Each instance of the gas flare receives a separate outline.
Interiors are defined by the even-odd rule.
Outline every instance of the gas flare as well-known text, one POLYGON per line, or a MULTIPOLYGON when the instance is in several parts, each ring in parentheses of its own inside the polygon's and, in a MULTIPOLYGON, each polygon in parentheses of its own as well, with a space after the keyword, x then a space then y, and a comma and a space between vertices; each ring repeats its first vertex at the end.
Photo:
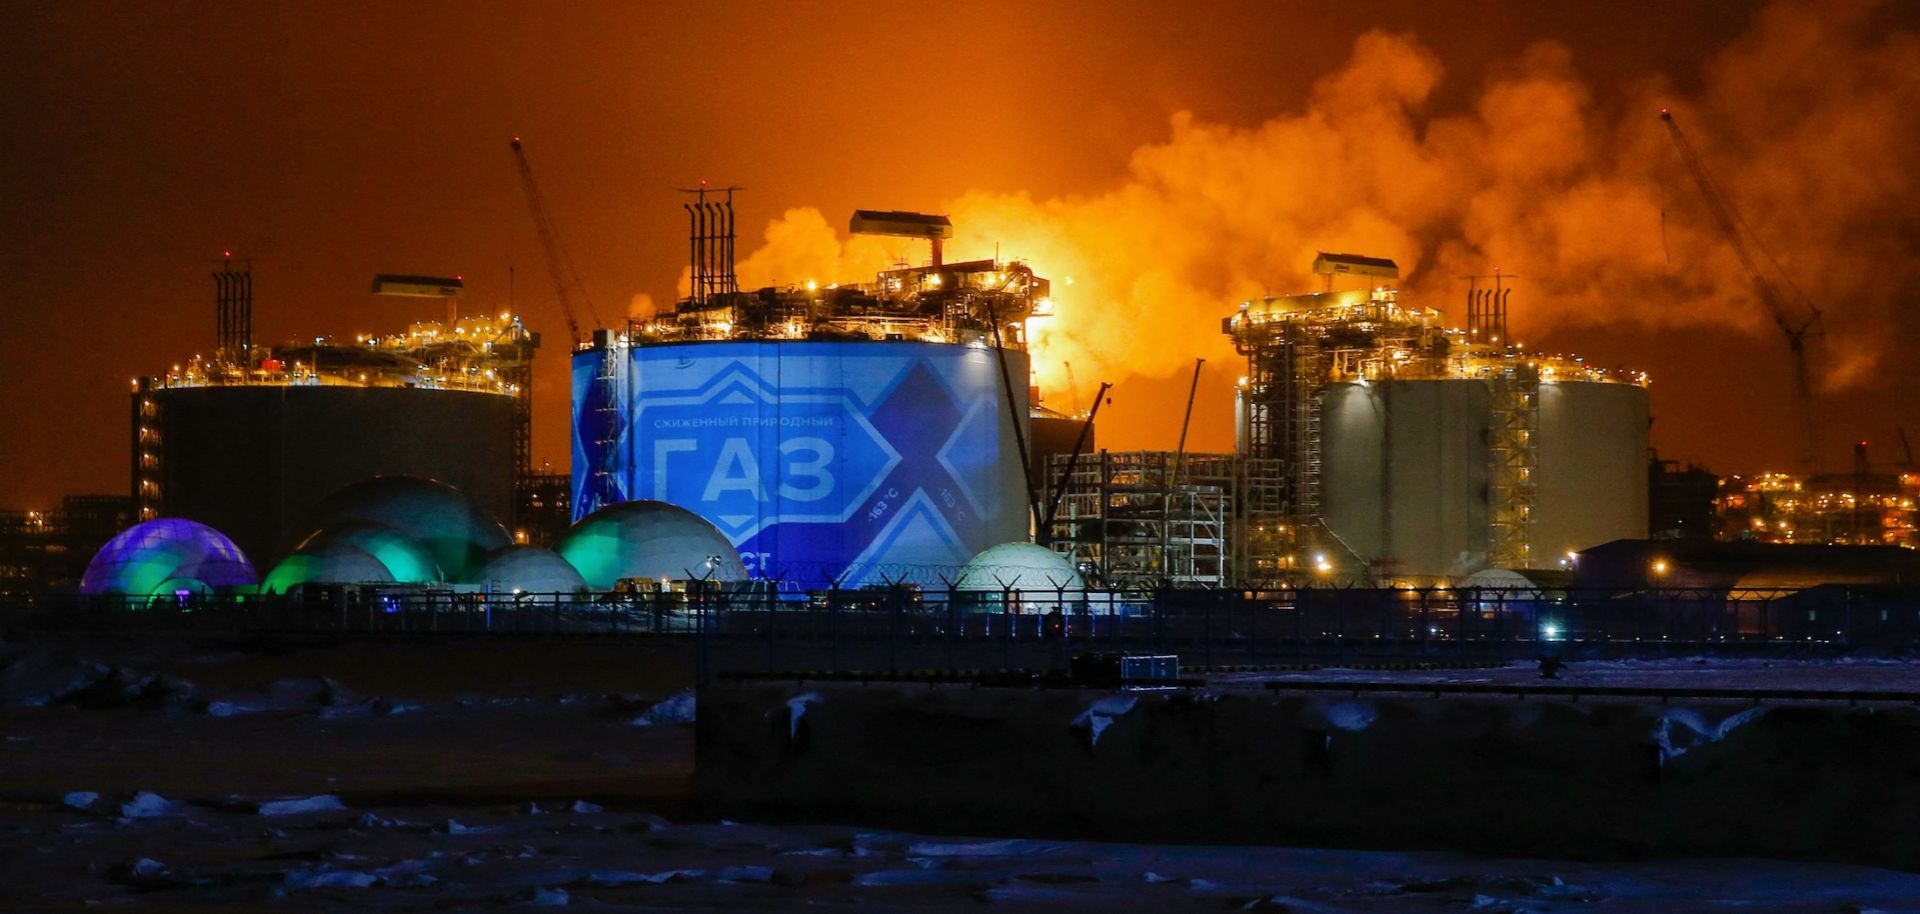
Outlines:
MULTIPOLYGON (((1515 328, 1521 337, 1626 321, 1657 328, 1732 325, 1759 336, 1773 331, 1743 271, 1704 209, 1655 115, 1663 104, 1685 114, 1705 155, 1760 237, 1827 314, 1827 352, 1816 364, 1829 390, 1870 379, 1892 349, 1880 327, 1920 274, 1909 254, 1920 204, 1920 35, 1881 27, 1875 6, 1778 3, 1762 11, 1747 34, 1703 64, 1699 92, 1685 98, 1659 76, 1600 84, 1557 42, 1536 43, 1494 69, 1465 111, 1434 113, 1430 101, 1446 76, 1443 58, 1412 35, 1377 31, 1359 37, 1345 66, 1319 80, 1307 105, 1249 128, 1206 122, 1185 112, 1172 117, 1167 138, 1134 151, 1124 180, 1094 196, 970 192, 945 205, 956 229, 948 257, 1024 259, 1052 279, 1056 317, 1034 321, 1035 359, 1043 386, 1064 392, 1063 361, 1091 377, 1167 376, 1197 356, 1232 359, 1217 320, 1243 299, 1313 288, 1306 270, 1315 249, 1368 252, 1398 260, 1413 301, 1450 311, 1464 298, 1463 276, 1501 268, 1524 277, 1515 328)), ((768 226, 763 244, 739 265, 743 286, 859 278, 920 252, 899 241, 839 237, 819 210, 794 208, 768 226)))

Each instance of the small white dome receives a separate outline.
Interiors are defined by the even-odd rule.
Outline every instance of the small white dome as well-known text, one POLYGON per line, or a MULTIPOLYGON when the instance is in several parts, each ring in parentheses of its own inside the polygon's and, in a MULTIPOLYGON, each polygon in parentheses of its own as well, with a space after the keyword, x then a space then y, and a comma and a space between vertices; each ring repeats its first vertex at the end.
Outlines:
POLYGON ((495 553, 477 573, 475 583, 489 585, 496 591, 514 591, 532 594, 569 594, 586 588, 586 583, 579 571, 558 554, 549 549, 526 546, 513 546, 495 553))
POLYGON ((983 591, 1019 590, 1025 592, 1058 591, 1078 591, 1084 589, 1084 583, 1069 557, 1033 543, 1015 542, 993 546, 976 555, 964 568, 955 586, 960 590, 983 591))

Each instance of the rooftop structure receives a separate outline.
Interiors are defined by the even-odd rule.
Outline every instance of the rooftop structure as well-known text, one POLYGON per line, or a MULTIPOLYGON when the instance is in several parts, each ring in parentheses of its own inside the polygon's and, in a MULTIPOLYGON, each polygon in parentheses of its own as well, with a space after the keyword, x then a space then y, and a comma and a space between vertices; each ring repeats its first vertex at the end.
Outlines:
POLYGON ((683 299, 673 312, 629 325, 630 341, 640 344, 724 340, 881 340, 971 344, 1025 349, 1024 319, 1051 312, 1050 281, 1038 276, 1024 263, 980 260, 952 264, 905 266, 880 272, 871 283, 821 283, 816 280, 747 292, 722 292, 704 300, 683 299))
POLYGON ((525 329, 518 316, 503 312, 497 315, 471 315, 457 319, 450 327, 445 321, 415 322, 406 331, 387 335, 358 334, 349 342, 326 337, 287 342, 275 347, 253 346, 251 360, 234 360, 222 350, 209 355, 198 354, 158 375, 135 381, 135 388, 168 389, 219 386, 349 386, 463 390, 519 396, 524 388, 523 367, 530 361, 539 336, 525 329))

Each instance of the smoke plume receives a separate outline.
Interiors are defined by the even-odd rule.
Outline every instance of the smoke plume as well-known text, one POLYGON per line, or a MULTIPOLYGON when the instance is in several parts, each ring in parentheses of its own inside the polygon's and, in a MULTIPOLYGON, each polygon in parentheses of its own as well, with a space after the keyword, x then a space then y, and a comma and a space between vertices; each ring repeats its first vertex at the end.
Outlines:
MULTIPOLYGON (((1669 104, 1723 190, 1801 288, 1814 289, 1829 332, 1818 369, 1830 390, 1857 383, 1887 361, 1895 341, 1856 328, 1884 326, 1920 274, 1911 257, 1920 208, 1920 35, 1886 28, 1876 7, 1780 3, 1765 9, 1749 32, 1705 62, 1698 95, 1682 98, 1659 76, 1587 75, 1567 48, 1551 41, 1535 44, 1494 68, 1467 110, 1434 114, 1428 103, 1446 75, 1443 59, 1411 35, 1377 31, 1359 37, 1345 66, 1318 81, 1307 106, 1248 129, 1207 123, 1184 113, 1172 117, 1168 138, 1134 151, 1124 179, 1101 194, 1080 197, 974 192, 946 204, 958 233, 947 249, 952 260, 991 256, 996 247, 1053 279, 1057 318, 1035 322, 1036 363, 1043 385, 1055 386, 1060 362, 1072 362, 1083 377, 1163 376, 1185 368, 1193 356, 1230 357, 1217 320, 1245 298, 1317 289, 1307 272, 1314 250, 1366 253, 1398 260, 1409 301, 1457 314, 1466 276, 1500 269, 1521 275, 1519 334, 1623 322, 1673 329, 1713 325, 1777 334, 1655 113, 1669 104)), ((895 239, 841 238, 816 209, 798 208, 769 224, 763 244, 739 265, 743 286, 857 279, 920 251, 895 239)))

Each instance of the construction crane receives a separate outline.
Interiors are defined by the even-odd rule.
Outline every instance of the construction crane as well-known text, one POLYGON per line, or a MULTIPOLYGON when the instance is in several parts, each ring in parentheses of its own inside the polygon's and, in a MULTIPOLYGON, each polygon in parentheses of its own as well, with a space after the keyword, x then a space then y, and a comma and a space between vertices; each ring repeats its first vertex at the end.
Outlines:
POLYGON ((1705 166, 1667 108, 1661 108, 1660 116, 1720 230, 1738 257, 1759 299, 1786 340, 1793 360, 1796 386, 1803 423, 1803 438, 1800 461, 1806 471, 1813 472, 1817 462, 1817 438, 1807 342, 1823 334, 1822 312, 1796 288, 1772 255, 1712 180, 1705 166), (1742 235, 1752 239, 1768 263, 1799 302, 1800 308, 1791 307, 1774 282, 1768 279, 1742 235))
POLYGON ((576 292, 595 328, 601 326, 597 314, 569 254, 548 219, 545 203, 519 137, 514 137, 510 144, 560 308, 568 328, 570 341, 577 345, 583 338, 573 305, 573 298, 576 292))
POLYGON ((1051 491, 1050 498, 1044 513, 1036 529, 1036 542, 1043 546, 1051 546, 1052 531, 1068 485, 1091 432, 1100 407, 1112 385, 1106 382, 1101 382, 1090 410, 1085 414, 1080 431, 1068 459, 1062 466, 1051 491))
POLYGON ((1069 405, 1068 414, 1072 416, 1082 415, 1079 405, 1078 396, 1078 390, 1073 371, 1070 361, 1063 361, 1069 393, 1069 405))

